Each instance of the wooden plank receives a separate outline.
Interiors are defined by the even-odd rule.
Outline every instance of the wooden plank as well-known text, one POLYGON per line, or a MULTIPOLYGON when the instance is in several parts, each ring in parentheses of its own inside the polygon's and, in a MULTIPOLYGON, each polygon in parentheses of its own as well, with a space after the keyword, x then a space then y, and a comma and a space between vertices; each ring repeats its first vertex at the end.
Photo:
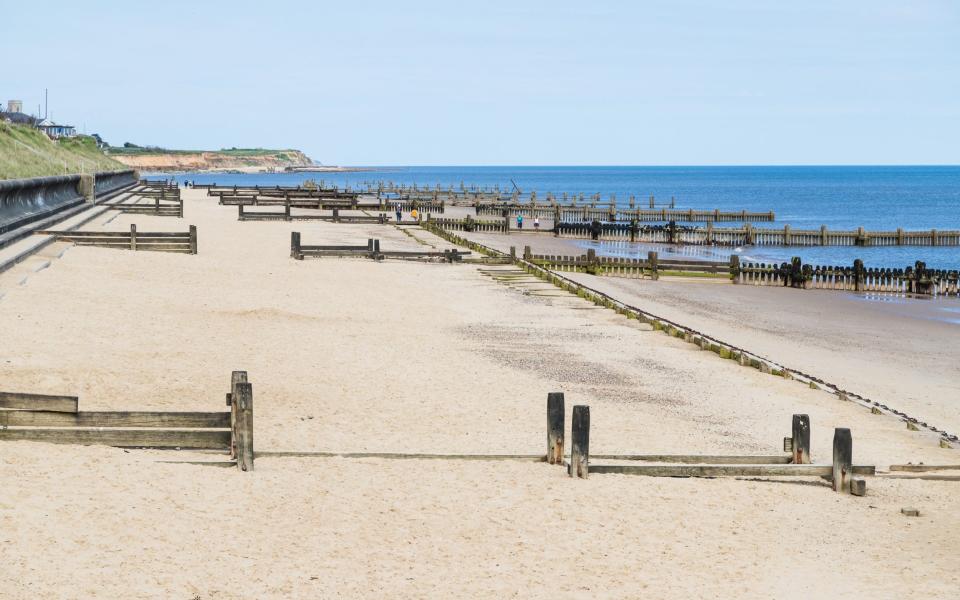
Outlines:
POLYGON ((82 411, 75 413, 36 411, 0 411, 0 426, 65 427, 123 427, 146 428, 202 428, 213 429, 230 427, 230 412, 157 412, 147 411, 141 412, 119 411, 82 411))
POLYGON ((175 430, 153 429, 44 429, 36 428, 14 429, 0 429, 0 441, 32 441, 54 443, 89 445, 105 445, 118 447, 185 448, 216 449, 228 450, 230 442, 230 432, 215 430, 175 430))
POLYGON ((364 459, 368 458, 402 460, 456 460, 505 461, 544 462, 545 457, 541 454, 446 454, 412 453, 366 452, 334 452, 312 451, 258 451, 254 454, 259 458, 343 458, 364 459))
POLYGON ((727 464, 731 465, 740 464, 791 464, 792 456, 788 454, 770 455, 628 455, 606 454, 591 455, 591 459, 645 462, 693 464, 727 464))
MULTIPOLYGON (((120 232, 98 231, 38 231, 37 234, 46 234, 57 235, 66 238, 93 237, 104 237, 129 239, 130 235, 129 231, 120 232)), ((137 232, 138 238, 150 238, 189 237, 189 232, 137 232)))
POLYGON ((0 408, 27 410, 37 410, 67 413, 76 413, 78 409, 78 397, 11 392, 0 392, 0 408))
MULTIPOLYGON (((662 477, 781 477, 799 476, 810 477, 831 477, 833 470, 832 465, 759 464, 755 465, 737 464, 677 464, 673 465, 590 465, 590 473, 639 475, 662 477)), ((858 466, 853 469, 854 473, 871 474, 876 470, 873 466, 858 466)))
POLYGON ((960 464, 940 465, 925 465, 921 464, 917 465, 911 464, 899 464, 897 465, 890 465, 889 470, 892 472, 896 471, 905 472, 924 472, 946 470, 960 470, 960 464))

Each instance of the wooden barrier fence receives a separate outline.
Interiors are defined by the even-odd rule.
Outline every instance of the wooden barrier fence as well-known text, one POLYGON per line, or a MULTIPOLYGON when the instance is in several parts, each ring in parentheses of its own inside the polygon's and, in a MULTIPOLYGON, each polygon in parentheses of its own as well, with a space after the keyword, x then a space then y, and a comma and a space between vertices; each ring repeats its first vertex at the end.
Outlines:
POLYGON ((159 196, 153 196, 154 203, 127 203, 123 202, 105 203, 101 205, 111 210, 114 210, 130 214, 139 214, 155 216, 165 216, 183 218, 183 200, 178 196, 175 198, 166 198, 159 196))
POLYGON ((387 251, 381 250, 379 239, 368 239, 366 246, 338 245, 302 245, 300 232, 291 232, 291 257, 297 260, 302 260, 307 257, 318 258, 341 257, 369 258, 374 260, 393 259, 418 260, 424 259, 429 260, 442 259, 443 262, 453 263, 462 261, 464 257, 472 253, 460 251, 455 248, 439 252, 399 251, 387 251))
POLYGON ((91 411, 80 411, 78 397, 11 392, 0 392, 0 441, 30 441, 65 444, 102 445, 131 448, 195 449, 228 451, 237 458, 237 466, 242 470, 253 470, 253 454, 252 385, 246 382, 246 372, 234 372, 244 374, 241 382, 234 377, 228 397, 229 412, 91 411))
POLYGON ((731 270, 734 283, 763 286, 781 286, 805 289, 821 289, 891 293, 905 293, 952 296, 960 296, 960 270, 927 269, 925 262, 917 261, 914 266, 903 269, 883 268, 866 268, 861 260, 856 260, 852 266, 827 266, 802 264, 799 257, 794 257, 790 263, 773 264, 757 263, 739 263, 739 257, 732 257, 731 270))
MULTIPOLYGON (((340 215, 340 208, 333 208, 330 215, 322 214, 292 214, 290 210, 294 207, 289 204, 285 205, 283 212, 260 211, 247 211, 243 204, 238 204, 238 220, 244 221, 325 221, 339 223, 368 223, 385 224, 390 223, 389 217, 384 213, 377 215, 340 215)), ((416 224, 418 221, 407 221, 399 223, 405 225, 416 224)))
POLYGON ((547 441, 546 462, 565 466, 571 477, 586 478, 591 474, 611 473, 663 477, 768 477, 817 476, 830 479, 835 492, 864 496, 866 489, 865 481, 853 475, 874 475, 876 470, 874 466, 852 464, 852 437, 848 428, 835 428, 832 464, 811 464, 809 416, 796 414, 792 418, 792 436, 784 439, 784 454, 762 455, 664 455, 660 454, 640 455, 594 455, 593 458, 629 462, 643 462, 660 464, 594 465, 590 463, 590 407, 583 405, 574 405, 571 423, 571 446, 569 462, 564 461, 564 393, 549 393, 547 401, 547 441))
POLYGON ((482 221, 468 217, 463 219, 434 218, 429 213, 427 220, 433 225, 448 230, 470 232, 491 232, 508 233, 510 229, 508 219, 503 219, 492 221, 482 221))
POLYGON ((646 259, 597 256, 595 250, 589 248, 586 254, 578 256, 536 255, 531 253, 531 247, 525 245, 523 259, 537 265, 558 272, 581 272, 596 275, 617 277, 658 279, 659 275, 712 275, 730 277, 732 262, 703 261, 687 259, 661 259, 656 251, 649 251, 646 259))
POLYGON ((750 245, 807 246, 862 246, 866 247, 907 245, 916 246, 960 246, 960 230, 940 231, 936 230, 916 231, 869 232, 861 228, 855 231, 830 231, 824 226, 819 230, 793 230, 788 224, 782 229, 755 228, 747 224, 738 228, 714 227, 710 222, 704 227, 676 225, 675 221, 664 225, 641 226, 635 221, 628 223, 608 223, 595 220, 591 222, 561 222, 555 225, 554 234, 559 237, 601 240, 628 240, 637 242, 738 246, 750 245))
POLYGON ((130 225, 130 232, 110 232, 64 231, 42 230, 34 233, 56 236, 57 241, 65 241, 81 246, 93 246, 141 251, 152 251, 197 254, 197 227, 190 224, 188 232, 138 232, 135 225, 130 225))
POLYGON ((766 222, 775 220, 774 211, 763 212, 704 210, 688 210, 662 209, 658 210, 628 209, 611 205, 604 207, 581 206, 569 204, 489 204, 476 207, 477 216, 503 216, 505 210, 512 218, 521 215, 528 217, 550 218, 557 222, 572 222, 576 221, 591 222, 596 219, 602 222, 659 221, 694 222, 766 222))

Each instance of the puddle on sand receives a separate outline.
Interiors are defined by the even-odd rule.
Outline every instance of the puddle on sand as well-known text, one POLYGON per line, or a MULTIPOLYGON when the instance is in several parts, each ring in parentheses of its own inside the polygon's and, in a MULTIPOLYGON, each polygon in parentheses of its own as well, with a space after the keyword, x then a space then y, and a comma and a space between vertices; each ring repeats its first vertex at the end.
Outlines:
POLYGON ((856 301, 874 302, 892 305, 900 305, 904 306, 914 304, 924 307, 916 312, 904 314, 918 318, 956 325, 960 325, 960 304, 956 297, 922 295, 906 293, 896 294, 863 292, 865 293, 849 293, 847 297, 856 301))

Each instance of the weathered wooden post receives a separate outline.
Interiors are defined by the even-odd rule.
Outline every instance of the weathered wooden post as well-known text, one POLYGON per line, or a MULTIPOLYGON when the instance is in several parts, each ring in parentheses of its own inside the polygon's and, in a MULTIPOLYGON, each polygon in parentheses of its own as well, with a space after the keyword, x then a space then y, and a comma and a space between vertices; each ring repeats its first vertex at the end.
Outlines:
POLYGON ((373 259, 378 260, 381 258, 380 241, 379 239, 373 239, 373 259))
POLYGON ((196 255, 198 250, 197 235, 197 228, 194 224, 189 226, 190 253, 196 255))
POLYGON ((236 404, 237 416, 237 467, 243 471, 254 471, 253 413, 253 399, 252 384, 245 382, 241 382, 236 385, 232 401, 236 404))
POLYGON ((515 260, 516 258, 516 247, 514 246, 510 246, 510 252, 509 252, 511 260, 515 260))
POLYGON ((135 224, 131 224, 130 229, 130 250, 137 251, 137 232, 135 224))
POLYGON ((529 245, 525 246, 524 245, 523 258, 526 261, 530 261, 532 258, 532 253, 531 248, 529 245))
POLYGON ((284 218, 287 222, 291 220, 291 211, 290 200, 287 194, 285 192, 284 201, 284 218))
POLYGON ((158 196, 156 197, 155 198, 155 213, 159 215, 160 209, 160 197, 158 196))
POLYGON ((299 260, 303 259, 300 253, 300 232, 291 232, 291 258, 299 260))
POLYGON ((338 222, 340 221, 339 214, 339 208, 335 207, 334 207, 332 211, 333 215, 333 222, 338 222))
POLYGON ((563 392, 548 393, 547 412, 547 450, 546 459, 549 464, 563 464, 564 444, 565 400, 563 392))
POLYGON ((590 417, 589 406, 583 405, 573 406, 571 438, 571 460, 568 473, 572 477, 587 478, 589 470, 589 439, 590 417))
POLYGON ((659 276, 658 270, 658 253, 655 251, 648 251, 648 263, 651 275, 651 280, 658 280, 659 276))
POLYGON ((849 428, 836 428, 833 443, 833 490, 842 493, 849 494, 851 491, 852 469, 852 437, 849 428))
POLYGON ((233 371, 231 375, 230 391, 226 395, 226 403, 230 408, 231 437, 230 458, 236 458, 238 445, 237 442, 237 404, 232 400, 235 397, 237 384, 247 382, 247 371, 233 371))
POLYGON ((184 202, 182 198, 178 198, 178 216, 179 218, 183 218, 183 210, 184 202))
POLYGON ((730 273, 732 281, 735 284, 739 283, 740 267, 740 259, 739 255, 731 255, 729 261, 730 259, 730 273))
POLYGON ((805 414, 794 414, 792 418, 792 462, 795 464, 811 464, 810 445, 810 427, 809 416, 805 414))

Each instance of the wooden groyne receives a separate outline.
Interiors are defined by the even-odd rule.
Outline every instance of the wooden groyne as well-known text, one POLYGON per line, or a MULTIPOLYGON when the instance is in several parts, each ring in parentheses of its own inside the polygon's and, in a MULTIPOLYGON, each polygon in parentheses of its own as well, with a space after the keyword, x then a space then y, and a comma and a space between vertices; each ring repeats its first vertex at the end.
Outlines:
POLYGON ((381 250, 380 239, 368 239, 366 245, 305 245, 301 243, 301 232, 291 232, 291 258, 298 260, 303 260, 308 257, 317 258, 368 258, 378 261, 386 259, 417 260, 439 260, 450 263, 462 262, 463 257, 472 254, 454 248, 438 252, 422 251, 391 251, 381 250))
POLYGON ((245 371, 233 371, 230 390, 225 397, 230 411, 214 412, 180 412, 80 411, 78 397, 14 392, 0 392, 0 441, 30 441, 61 444, 100 445, 129 448, 188 449, 228 451, 241 471, 252 471, 254 463, 253 436, 253 392, 245 371))
MULTIPOLYGON (((647 278, 655 280, 661 275, 712 275, 722 277, 730 277, 733 261, 706 261, 680 258, 662 259, 656 251, 648 252, 646 258, 634 258, 599 256, 590 248, 586 254, 577 256, 563 255, 546 255, 532 254, 530 245, 524 247, 523 260, 546 269, 557 272, 578 272, 596 275, 629 278, 647 278)), ((511 257, 515 258, 515 252, 512 246, 511 257)))
POLYGON ((595 220, 603 222, 628 222, 632 221, 649 222, 667 221, 701 223, 714 222, 771 222, 776 219, 773 211, 764 212, 707 210, 651 209, 626 209, 613 204, 603 207, 568 204, 493 204, 476 206, 477 216, 509 216, 514 218, 521 215, 527 218, 549 218, 555 222, 591 222, 595 220))
POLYGON ((960 270, 928 269, 923 261, 917 261, 912 267, 900 268, 867 268, 859 258, 851 266, 830 266, 802 264, 800 257, 794 257, 790 263, 773 264, 759 263, 739 263, 739 257, 733 256, 730 269, 734 283, 750 285, 788 287, 804 289, 821 289, 903 294, 907 293, 937 296, 960 296, 960 270))
POLYGON ((559 237, 584 239, 703 245, 738 246, 858 246, 866 247, 887 246, 960 246, 960 230, 937 230, 907 231, 900 229, 893 231, 867 231, 863 228, 845 231, 833 231, 824 226, 817 230, 796 230, 787 224, 782 228, 755 228, 748 224, 741 227, 715 227, 709 222, 705 227, 676 225, 672 222, 664 225, 642 226, 635 223, 606 223, 595 221, 578 223, 560 222, 554 228, 553 233, 559 237))
POLYGON ((129 232, 87 231, 64 231, 42 230, 34 233, 51 235, 58 241, 68 242, 81 246, 94 246, 118 249, 128 249, 134 251, 154 251, 193 254, 197 254, 197 230, 196 226, 191 225, 188 232, 138 232, 136 225, 131 224, 129 232))

